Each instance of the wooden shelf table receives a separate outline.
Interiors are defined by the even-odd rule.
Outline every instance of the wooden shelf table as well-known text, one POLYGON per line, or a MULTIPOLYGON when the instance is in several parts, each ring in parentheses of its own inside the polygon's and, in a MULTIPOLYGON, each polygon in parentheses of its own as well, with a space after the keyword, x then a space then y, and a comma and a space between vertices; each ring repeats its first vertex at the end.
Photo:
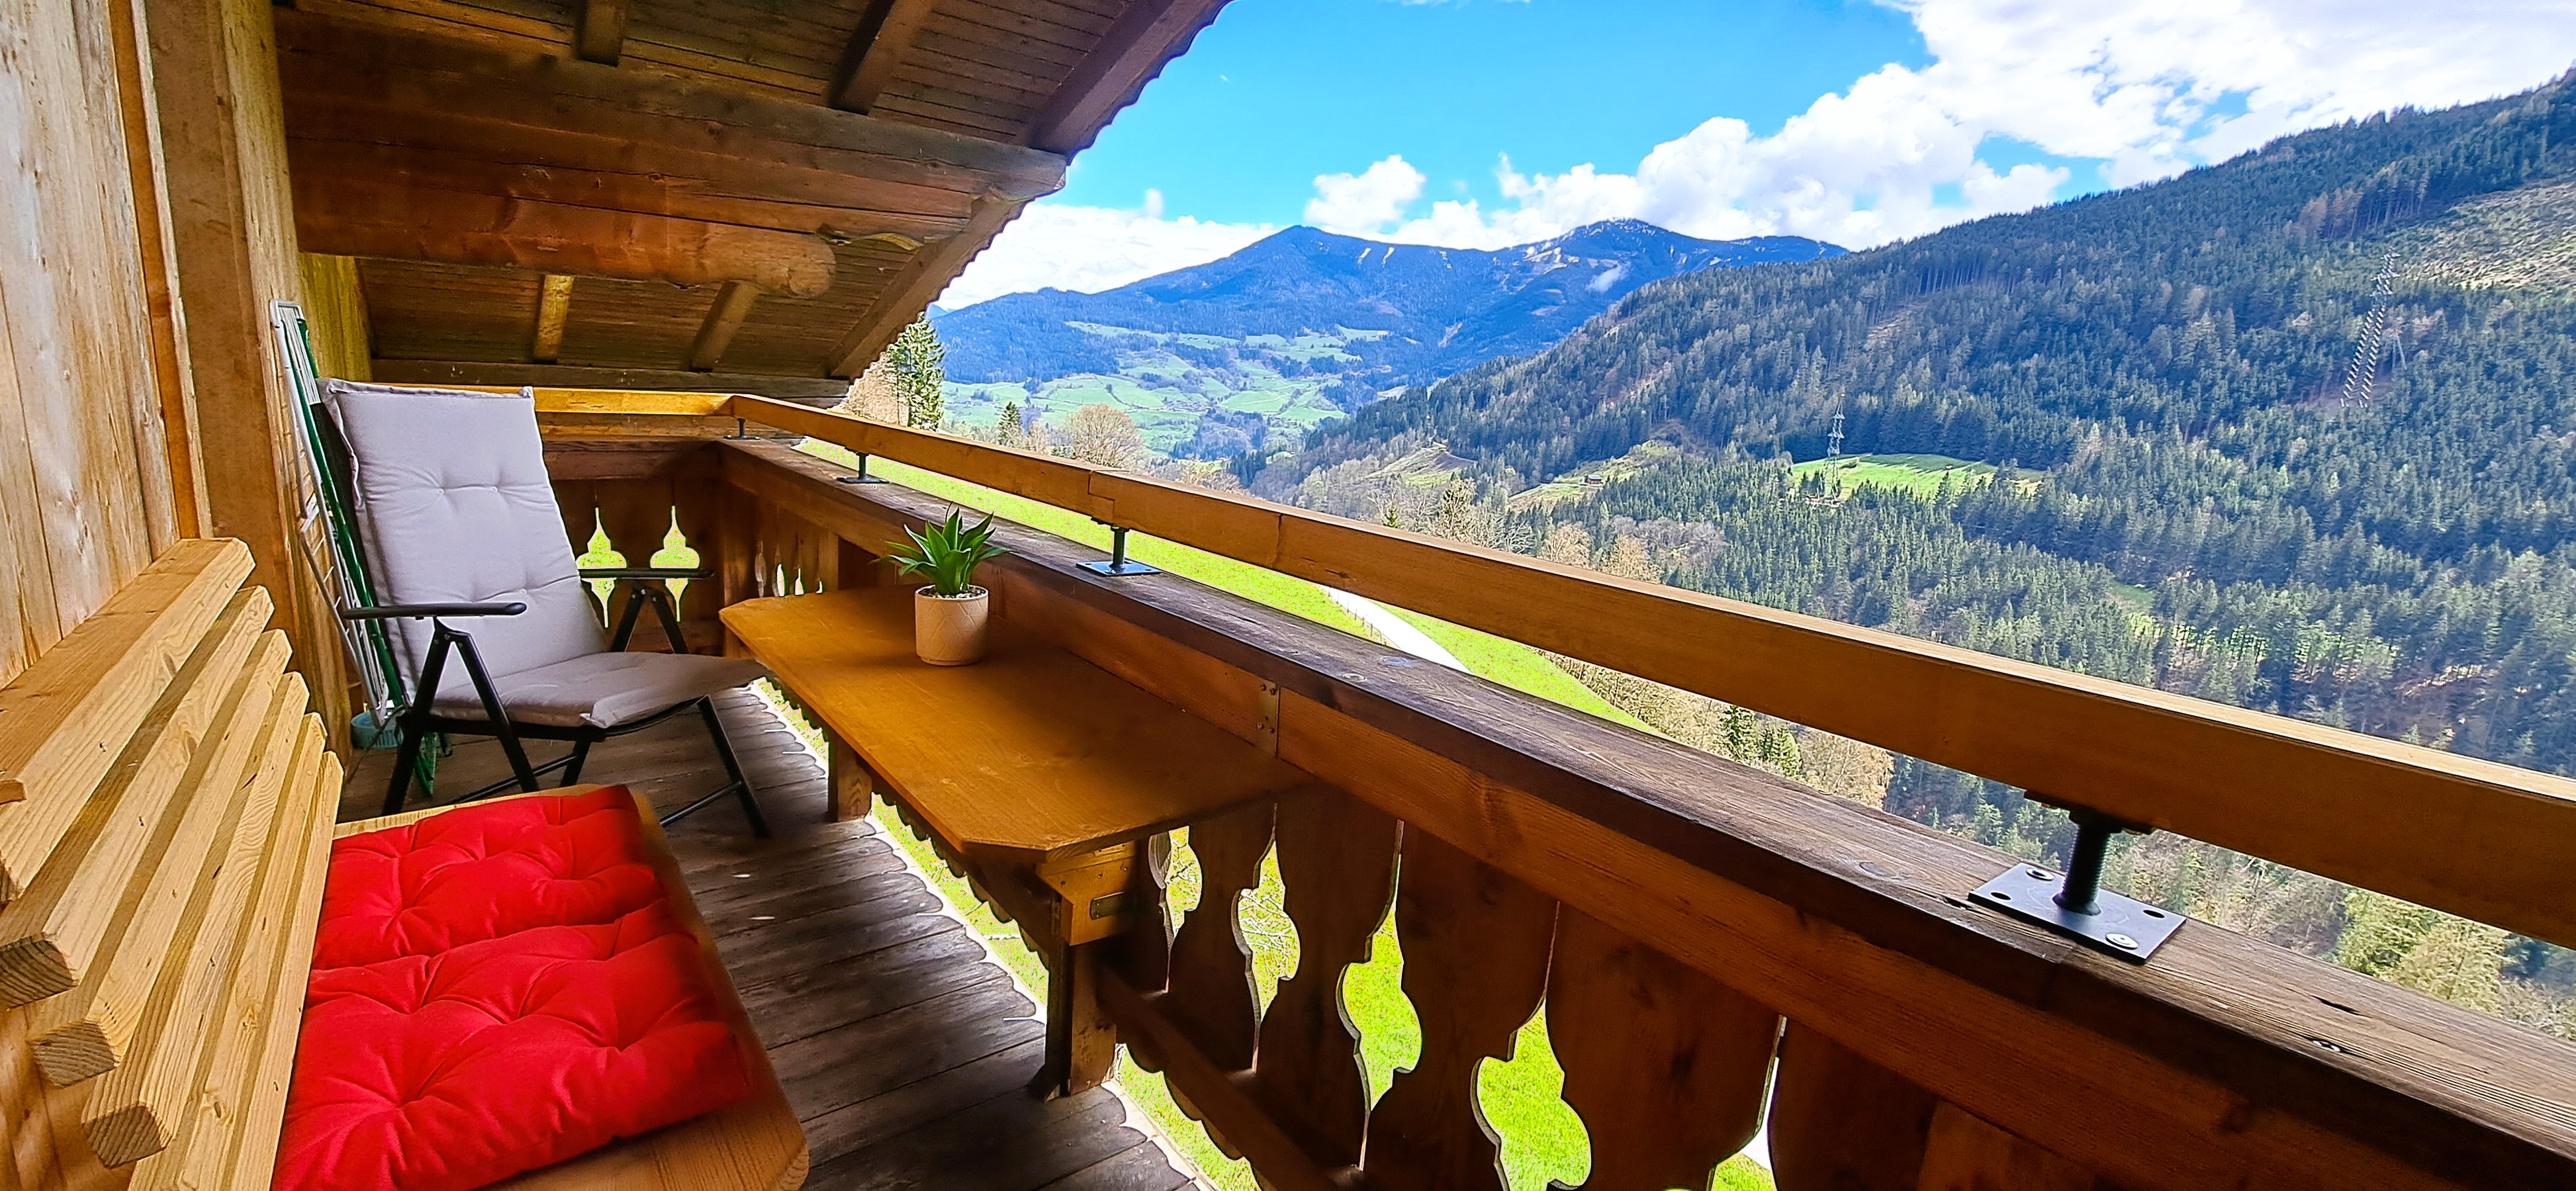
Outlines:
POLYGON ((897 805, 1004 916, 1017 922, 1048 966, 1047 1064, 1039 1079, 1052 1090, 1080 1090, 1106 1079, 1115 1039, 1092 998, 1089 974, 1124 933, 1151 931, 1160 948, 1162 864, 1170 831, 1312 785, 1315 779, 1252 745, 996 617, 988 657, 974 666, 937 668, 914 655, 910 588, 871 588, 744 601, 721 611, 726 628, 829 733, 835 746, 834 806, 847 816, 862 813, 869 790, 897 805))

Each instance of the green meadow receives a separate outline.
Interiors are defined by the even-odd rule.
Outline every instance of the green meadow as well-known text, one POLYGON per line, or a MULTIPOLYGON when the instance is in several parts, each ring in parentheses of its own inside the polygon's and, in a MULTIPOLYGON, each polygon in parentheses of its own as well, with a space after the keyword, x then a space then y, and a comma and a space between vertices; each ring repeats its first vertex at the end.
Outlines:
POLYGON ((1954 486, 1988 482, 1997 469, 1989 464, 1933 454, 1867 454, 1833 457, 1796 464, 1791 468, 1792 476, 1826 475, 1836 490, 1846 492, 1864 485, 1906 490, 1925 496, 1935 495, 1946 476, 1954 486))

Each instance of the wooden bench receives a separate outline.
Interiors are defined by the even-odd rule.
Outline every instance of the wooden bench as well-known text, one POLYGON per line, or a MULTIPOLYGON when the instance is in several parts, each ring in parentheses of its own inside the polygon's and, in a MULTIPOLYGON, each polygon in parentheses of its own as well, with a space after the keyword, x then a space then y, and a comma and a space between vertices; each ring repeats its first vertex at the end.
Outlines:
MULTIPOLYGON (((335 836, 421 816, 334 828, 343 775, 279 631, 266 629, 274 607, 264 589, 243 586, 253 562, 240 542, 192 539, 176 545, 0 691, 0 1007, 0 1129, 11 1158, 0 1184, 20 1188, 264 1188, 270 1183, 294 1058, 330 845, 335 836)), ((746 1104, 520 1178, 518 1185, 551 1188, 784 1189, 803 1181, 804 1139, 738 1004, 730 1004, 736 1034, 755 1062, 759 1093, 746 1104)), ((714 965, 714 947, 665 848, 656 855, 664 884, 714 965)))
POLYGON ((1048 966, 1047 1063, 1038 1080, 1051 1090, 1077 1091, 1106 1079, 1115 1041, 1092 998, 1091 973, 1110 945, 1123 939, 1160 947, 1165 934, 1161 885, 1170 832, 1311 787, 1313 778, 1244 741, 996 617, 987 659, 965 667, 930 667, 914 655, 909 588, 861 588, 823 594, 744 601, 721 611, 726 629, 833 738, 833 805, 844 818, 864 814, 870 794, 883 795, 1006 920, 1014 921, 1048 966))

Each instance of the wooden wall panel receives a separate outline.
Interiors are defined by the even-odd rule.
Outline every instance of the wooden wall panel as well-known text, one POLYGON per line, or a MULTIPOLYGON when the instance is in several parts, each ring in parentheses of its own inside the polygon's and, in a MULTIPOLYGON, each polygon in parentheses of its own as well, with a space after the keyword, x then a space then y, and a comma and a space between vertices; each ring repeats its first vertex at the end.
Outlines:
POLYGON ((0 209, 10 213, 0 237, 0 572, 0 680, 11 676, 87 617, 177 535, 144 277, 145 253, 128 152, 114 0, 74 0, 68 3, 7 5, 0 13, 0 44, 9 47, 8 69, 0 72, 0 143, 11 150, 0 164, 0 209))
POLYGON ((354 258, 302 252, 299 263, 304 302, 316 368, 321 376, 363 381, 371 379, 372 333, 354 258))
POLYGON ((271 10, 266 0, 141 0, 151 55, 152 86, 163 136, 165 188, 174 197, 171 230, 195 390, 211 532, 247 541, 257 562, 253 581, 277 594, 277 624, 291 636, 296 668, 305 674, 336 745, 344 738, 348 706, 346 664, 336 626, 307 559, 305 542, 319 531, 303 517, 309 485, 296 462, 293 399, 268 321, 271 301, 303 299, 302 281, 288 188, 271 10))

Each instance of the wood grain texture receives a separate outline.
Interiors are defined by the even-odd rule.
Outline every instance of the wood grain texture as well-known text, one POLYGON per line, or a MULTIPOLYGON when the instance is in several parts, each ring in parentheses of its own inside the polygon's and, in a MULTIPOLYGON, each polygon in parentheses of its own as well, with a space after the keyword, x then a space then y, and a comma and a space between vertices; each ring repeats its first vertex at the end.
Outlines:
POLYGON ((252 568, 250 554, 238 542, 198 539, 179 544, 119 590, 100 609, 0 689, 0 804, 0 862, 23 884, 159 696, 162 686, 188 655, 252 568))
POLYGON ((573 47, 577 56, 585 61, 613 65, 617 63, 624 44, 632 0, 579 0, 573 47))
POLYGON ((171 958, 172 942, 196 893, 214 878, 254 783, 252 768, 273 725, 292 722, 303 713, 300 690, 282 681, 288 651, 282 633, 269 632, 242 671, 225 708, 181 783, 181 810, 153 837, 136 878, 123 889, 110 928, 99 944, 98 960, 77 987, 31 1006, 28 1032, 39 1065, 50 1084, 67 1086, 103 1073, 121 1063, 153 989, 171 958))
POLYGON ((461 387, 522 387, 619 390, 664 388, 674 390, 753 394, 781 398, 837 398, 845 396, 850 382, 822 377, 801 377, 760 374, 695 372, 677 368, 643 368, 457 360, 399 359, 380 357, 372 363, 373 375, 380 383, 450 385, 461 387))
POLYGON ((542 295, 531 343, 530 360, 540 364, 553 364, 560 358, 576 278, 568 274, 547 274, 544 279, 542 295))
POLYGON ((1266 1185, 1286 1191, 1343 1191, 1355 1185, 1356 1170, 1331 1168, 1309 1155, 1250 1092, 1251 1073, 1224 1071, 1201 1055, 1163 1010, 1164 993, 1139 993, 1113 972, 1101 978, 1101 1003, 1131 1047, 1159 1057, 1162 1073, 1174 1097, 1192 1117, 1205 1123, 1220 1148, 1249 1159, 1266 1185))
POLYGON ((1283 979, 1261 1023, 1254 1082, 1255 1097, 1300 1141, 1300 1148, 1326 1166, 1354 1166, 1359 1162, 1369 1106, 1369 1085, 1361 1058, 1358 1029, 1349 1016, 1342 989, 1350 967, 1369 961, 1377 932, 1393 905, 1400 824, 1372 806, 1338 790, 1318 789, 1281 801, 1277 814, 1277 847, 1285 910, 1297 932, 1299 948, 1296 970, 1283 979))
POLYGON ((1188 846, 1199 862, 1201 898, 1172 938, 1167 1005, 1204 1056, 1225 1071, 1252 1067, 1260 1011, 1255 989, 1251 950, 1242 935, 1240 899, 1260 882, 1262 862, 1270 848, 1274 805, 1262 802, 1191 826, 1188 846))
POLYGON ((1553 900, 1425 832, 1404 832, 1395 926, 1406 958, 1402 986, 1421 1024, 1421 1056, 1416 1066, 1400 1069, 1369 1115, 1361 1169, 1391 1191, 1460 1191, 1505 1187, 1498 1136, 1485 1118, 1478 1098, 1477 1077, 1482 1060, 1511 1058, 1517 1032, 1537 1009, 1544 989, 1557 905, 1553 900))
POLYGON ((827 99, 833 106, 863 113, 875 106, 936 5, 936 0, 875 0, 849 43, 827 99))
POLYGON ((688 364, 692 371, 712 372, 718 365, 735 335, 749 317, 760 296, 760 290, 749 282, 731 281, 720 287, 711 305, 704 323, 689 352, 688 364))
POLYGON ((298 173, 295 203, 298 240, 315 252, 487 266, 694 286, 741 281, 765 290, 810 298, 830 288, 837 262, 828 244, 808 234, 411 185, 403 181, 298 173))
POLYGON ((974 199, 968 221, 956 233, 915 250, 901 271, 888 283, 852 329, 826 353, 828 375, 854 379, 873 363, 904 329, 923 314, 937 295, 989 245, 993 237, 1018 214, 1027 201, 988 193, 974 199))
POLYGON ((107 1166, 124 1166, 163 1150, 176 1140, 195 1109, 198 1090, 221 1033, 203 1028, 219 1012, 245 961, 276 938, 253 941, 256 908, 265 902, 286 902, 300 885, 300 845, 329 804, 318 784, 326 755, 321 720, 308 715, 270 725, 272 739, 285 739, 288 749, 271 748, 240 815, 213 883, 198 891, 171 946, 178 958, 164 967, 136 1027, 126 1063, 96 1080, 81 1119, 95 1151, 107 1166))
POLYGON ((236 595, 180 669, 108 773, 72 821, 22 895, 0 910, 0 999, 17 1006, 70 989, 83 979, 118 919, 126 889, 147 864, 153 841, 176 823, 184 806, 173 804, 200 744, 225 708, 272 608, 264 592, 254 588, 236 595))
POLYGON ((855 589, 828 595, 752 601, 724 609, 725 626, 954 848, 1027 860, 1064 857, 1135 839, 1295 789, 1307 779, 1294 770, 1059 650, 1020 638, 1004 627, 984 662, 966 667, 927 667, 913 654, 909 589, 855 589), (938 726, 976 724, 964 735, 938 726))
POLYGON ((1196 489, 1059 461, 1049 468, 1009 449, 755 400, 738 403, 736 413, 1273 569, 2097 809, 2550 940, 2576 944, 2576 905, 2559 895, 2559 861, 2576 832, 2576 780, 1725 599, 1288 508, 1222 498, 1196 489), (2259 801, 2233 796, 2242 789, 2266 789, 2259 801))
POLYGON ((1792 1020, 1782 1036, 1768 1132, 1774 1178, 1781 1191, 1916 1191, 1922 1180, 1925 1149, 1939 1098, 1792 1020))
POLYGON ((2115 1191, 2083 1168, 1993 1126, 1945 1102, 1935 1109, 1927 1137, 1918 1187, 1920 1191, 2115 1191))
POLYGON ((1742 1149, 1759 1130, 1780 1021, 1776 1014, 1675 960, 1568 907, 1560 910, 1546 999, 1550 1045, 1564 1072, 1563 1099, 1581 1117, 1590 1141, 1591 1167, 1578 1191, 1649 1191, 1709 1185, 1715 1166, 1742 1149))
POLYGON ((239 973, 225 994, 221 1012, 211 1021, 191 1110, 173 1145, 133 1166, 133 1191, 195 1191, 216 1187, 251 1188, 265 1185, 273 1174, 328 867, 333 815, 344 772, 335 756, 325 753, 313 774, 312 807, 301 834, 281 833, 278 853, 265 859, 276 871, 265 877, 249 921, 239 973))
POLYGON ((1118 111, 1131 103, 1170 60, 1184 52, 1199 33, 1214 21, 1226 0, 1133 0, 1101 37, 1098 43, 1031 121, 1026 140, 1031 145, 1069 154, 1087 148, 1118 111))

